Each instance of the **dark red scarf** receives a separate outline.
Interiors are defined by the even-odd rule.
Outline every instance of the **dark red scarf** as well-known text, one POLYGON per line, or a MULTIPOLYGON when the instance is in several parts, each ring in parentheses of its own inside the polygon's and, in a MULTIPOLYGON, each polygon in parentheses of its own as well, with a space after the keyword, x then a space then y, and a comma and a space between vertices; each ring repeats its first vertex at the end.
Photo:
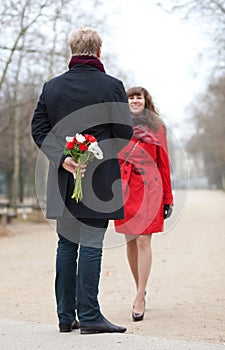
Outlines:
POLYGON ((154 133, 153 130, 150 129, 147 124, 147 117, 143 115, 132 115, 133 132, 134 130, 133 136, 134 138, 140 140, 140 139, 149 144, 159 144, 158 140, 157 139, 157 133, 154 133))
POLYGON ((135 139, 142 140, 146 143, 149 144, 156 144, 158 145, 159 143, 157 135, 157 133, 155 133, 146 125, 141 124, 139 125, 133 126, 133 132, 134 130, 133 136, 135 139))
POLYGON ((72 57, 68 65, 69 69, 71 69, 73 65, 80 64, 85 64, 93 66, 101 71, 105 73, 105 71, 104 67, 102 63, 98 58, 94 56, 81 55, 79 56, 72 56, 72 57))

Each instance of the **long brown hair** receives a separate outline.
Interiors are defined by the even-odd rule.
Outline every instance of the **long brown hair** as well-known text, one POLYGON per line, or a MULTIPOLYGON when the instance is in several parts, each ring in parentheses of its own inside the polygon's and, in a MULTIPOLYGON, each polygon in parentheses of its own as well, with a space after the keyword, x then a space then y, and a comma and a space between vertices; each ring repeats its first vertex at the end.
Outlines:
POLYGON ((145 108, 143 112, 143 113, 147 118, 147 126, 155 132, 157 132, 161 124, 166 129, 165 125, 162 119, 160 118, 159 113, 156 108, 153 102, 152 96, 150 94, 147 89, 146 89, 142 87, 138 86, 136 87, 132 87, 127 90, 127 96, 128 98, 135 95, 139 96, 143 94, 145 99, 145 108))

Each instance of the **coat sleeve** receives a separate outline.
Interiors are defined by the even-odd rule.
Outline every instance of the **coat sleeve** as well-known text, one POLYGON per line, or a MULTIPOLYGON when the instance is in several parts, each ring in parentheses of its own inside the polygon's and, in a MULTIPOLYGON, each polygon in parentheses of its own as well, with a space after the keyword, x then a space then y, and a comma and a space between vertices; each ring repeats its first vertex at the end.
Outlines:
POLYGON ((127 96, 122 82, 118 80, 118 84, 115 90, 114 98, 114 102, 112 104, 112 137, 116 139, 116 148, 118 152, 127 144, 132 137, 133 133, 132 122, 127 96))
POLYGON ((157 147, 157 164, 159 171, 161 175, 163 187, 163 196, 164 204, 168 204, 172 205, 173 203, 173 199, 171 182, 170 173, 170 164, 168 154, 168 149, 167 142, 166 133, 163 126, 161 126, 159 132, 159 140, 160 144, 157 147))
POLYGON ((32 136, 36 144, 47 157, 54 167, 59 167, 67 156, 63 155, 64 146, 62 139, 60 143, 59 137, 56 137, 52 130, 52 127, 48 116, 47 109, 45 101, 45 91, 47 84, 46 82, 44 85, 32 119, 31 126, 32 136))

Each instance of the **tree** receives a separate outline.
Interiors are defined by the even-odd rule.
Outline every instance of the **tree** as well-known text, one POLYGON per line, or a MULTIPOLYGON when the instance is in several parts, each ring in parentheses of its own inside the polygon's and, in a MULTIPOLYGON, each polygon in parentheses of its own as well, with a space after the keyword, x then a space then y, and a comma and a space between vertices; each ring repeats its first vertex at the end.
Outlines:
MULTIPOLYGON (((157 1, 157 5, 165 10, 170 13, 175 13, 181 16, 182 20, 194 20, 196 24, 201 27, 204 32, 204 34, 210 38, 212 43, 211 51, 211 55, 215 61, 216 59, 215 65, 216 69, 221 72, 225 71, 224 57, 225 55, 225 35, 224 37, 225 29, 225 0, 160 0, 162 1, 157 1)), ((205 52, 206 55, 209 55, 209 52, 205 52)))
POLYGON ((187 150, 194 155, 202 155, 205 163, 205 169, 211 185, 215 185, 219 188, 223 187, 223 185, 225 178, 225 107, 225 98, 224 94, 225 88, 225 77, 220 78, 210 82, 205 92, 197 100, 192 107, 192 121, 196 127, 196 133, 192 136, 187 145, 187 150))
MULTIPOLYGON (((12 45, 8 47, 4 45, 1 45, 0 49, 9 51, 9 53, 5 60, 3 64, 3 70, 2 75, 0 79, 0 89, 1 89, 7 74, 10 65, 12 61, 16 51, 20 50, 24 50, 24 47, 19 46, 21 41, 24 41, 24 37, 29 29, 35 24, 42 15, 44 9, 52 3, 48 0, 41 1, 37 7, 36 5, 36 11, 32 11, 35 7, 32 0, 26 0, 18 2, 14 0, 12 1, 7 0, 0 4, 2 5, 1 14, 1 18, 2 28, 5 28, 8 24, 10 28, 14 28, 13 35, 11 31, 10 36, 10 40, 12 40, 12 45)), ((7 33, 2 33, 2 37, 5 37, 5 34, 10 34, 6 32, 7 33)))
POLYGON ((73 0, 6 0, 0 3, 0 73, 0 101, 1 105, 0 112, 0 172, 5 175, 7 183, 7 194, 9 201, 15 205, 23 199, 23 192, 27 193, 26 184, 30 184, 30 178, 34 177, 35 159, 37 155, 37 149, 34 145, 30 135, 30 122, 41 87, 45 81, 55 75, 60 74, 67 69, 70 53, 67 42, 69 34, 73 29, 86 25, 101 28, 105 31, 105 21, 107 14, 103 9, 99 17, 101 7, 103 2, 99 0, 87 0, 83 1, 73 0))
POLYGON ((191 109, 192 118, 191 119, 192 125, 194 124, 196 128, 195 134, 189 140, 187 146, 187 150, 193 155, 197 157, 202 155, 205 165, 206 174, 211 185, 215 185, 220 188, 225 188, 225 117, 224 113, 225 107, 225 66, 224 62, 225 52, 225 0, 164 0, 156 2, 159 6, 170 13, 178 14, 183 21, 193 21, 200 26, 206 37, 210 38, 211 42, 211 49, 203 52, 200 56, 204 59, 212 58, 214 62, 213 78, 211 77, 205 92, 198 96, 192 104, 191 109))

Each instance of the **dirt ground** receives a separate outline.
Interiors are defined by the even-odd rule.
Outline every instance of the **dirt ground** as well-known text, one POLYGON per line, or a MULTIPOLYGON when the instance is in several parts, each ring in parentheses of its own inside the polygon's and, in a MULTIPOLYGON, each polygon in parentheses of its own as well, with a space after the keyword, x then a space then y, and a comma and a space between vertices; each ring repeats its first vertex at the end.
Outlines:
MULTIPOLYGON (((101 278, 99 298, 103 313, 111 321, 127 327, 130 334, 154 336, 164 338, 211 342, 225 344, 225 193, 221 191, 210 191, 197 190, 189 192, 185 207, 178 210, 183 210, 182 215, 176 215, 176 205, 174 218, 168 226, 172 226, 168 233, 155 235, 153 239, 153 264, 146 297, 146 312, 144 322, 132 323, 131 314, 132 306, 135 295, 135 287, 127 262, 123 235, 116 236, 111 223, 105 245, 101 278)), ((7 226, 11 233, 7 236, 0 237, 1 276, 0 281, 0 317, 4 318, 57 325, 56 309, 54 293, 55 255, 57 240, 52 224, 46 223, 33 223, 25 221, 15 221, 7 226)))

